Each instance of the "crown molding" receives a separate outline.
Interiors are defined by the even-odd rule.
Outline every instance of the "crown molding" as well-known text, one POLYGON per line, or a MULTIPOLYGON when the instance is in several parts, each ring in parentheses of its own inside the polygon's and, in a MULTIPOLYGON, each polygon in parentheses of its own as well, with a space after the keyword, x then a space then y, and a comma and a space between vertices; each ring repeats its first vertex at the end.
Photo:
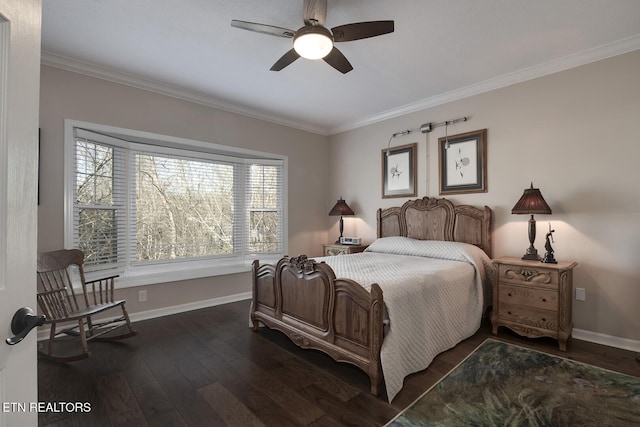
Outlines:
POLYGON ((41 57, 42 64, 101 79, 169 96, 209 107, 324 136, 328 136, 344 132, 447 103, 548 75, 640 49, 640 35, 635 36, 552 61, 487 80, 372 115, 331 128, 320 127, 272 114, 225 102, 218 99, 133 75, 44 51, 41 57))
POLYGON ((640 49, 640 34, 629 38, 571 55, 552 61, 487 80, 431 97, 409 104, 388 110, 384 112, 340 125, 329 130, 329 135, 337 134, 393 118, 416 112, 465 98, 541 77, 626 53, 640 49))
POLYGON ((43 50, 41 54, 41 64, 92 77, 164 95, 232 113, 316 134, 327 136, 327 129, 302 122, 263 112, 257 110, 223 101, 214 97, 182 89, 174 86, 127 73, 60 55, 43 50))

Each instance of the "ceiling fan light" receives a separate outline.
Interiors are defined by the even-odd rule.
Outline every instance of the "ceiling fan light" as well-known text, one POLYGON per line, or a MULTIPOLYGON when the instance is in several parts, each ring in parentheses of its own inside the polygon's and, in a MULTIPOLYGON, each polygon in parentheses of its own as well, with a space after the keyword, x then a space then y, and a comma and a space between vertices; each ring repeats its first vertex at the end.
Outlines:
POLYGON ((329 54, 333 48, 333 41, 330 33, 326 28, 318 26, 312 27, 304 27, 299 30, 294 38, 294 49, 301 57, 314 60, 323 58, 329 54))

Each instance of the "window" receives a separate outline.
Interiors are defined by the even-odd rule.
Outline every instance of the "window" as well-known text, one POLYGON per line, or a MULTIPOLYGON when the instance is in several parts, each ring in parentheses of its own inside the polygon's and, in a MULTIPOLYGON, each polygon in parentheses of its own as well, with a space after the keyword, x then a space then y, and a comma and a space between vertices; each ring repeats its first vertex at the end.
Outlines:
POLYGON ((122 165, 123 151, 116 148, 91 142, 87 140, 76 140, 75 149, 75 178, 74 193, 75 205, 73 222, 76 236, 74 246, 85 253, 87 266, 96 266, 107 265, 111 267, 118 264, 118 229, 123 229, 123 223, 119 214, 124 211, 125 203, 121 174, 115 175, 116 171, 120 169, 115 165, 122 165))
POLYGON ((247 240, 248 246, 247 251, 254 254, 278 252, 279 243, 282 239, 282 228, 279 224, 282 210, 280 193, 278 189, 282 187, 282 168, 270 165, 253 164, 246 168, 247 175, 246 177, 247 215, 249 235, 247 240))
POLYGON ((86 271, 116 270, 125 281, 138 286, 145 276, 158 282, 157 275, 163 275, 162 281, 247 270, 248 262, 253 259, 277 259, 285 253, 285 176, 286 158, 234 148, 100 126, 68 121, 66 146, 68 159, 66 192, 69 199, 65 233, 67 245, 82 250, 85 254, 86 271))
POLYGON ((131 223, 135 225, 135 251, 134 262, 140 263, 225 255, 233 255, 236 251, 236 242, 234 238, 238 232, 234 219, 235 207, 235 188, 239 185, 234 182, 235 170, 243 165, 162 156, 145 153, 133 153, 134 163, 135 186, 131 189, 135 192, 134 203, 135 209, 131 209, 131 223))

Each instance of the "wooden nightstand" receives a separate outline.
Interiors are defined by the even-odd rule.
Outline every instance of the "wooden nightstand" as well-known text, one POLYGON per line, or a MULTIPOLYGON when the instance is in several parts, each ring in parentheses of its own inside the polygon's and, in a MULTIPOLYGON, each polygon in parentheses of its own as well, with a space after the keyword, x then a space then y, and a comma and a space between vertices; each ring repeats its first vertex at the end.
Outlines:
POLYGON ((347 254, 351 254, 356 253, 363 252, 368 245, 355 245, 333 244, 323 244, 323 256, 329 256, 347 254))
POLYGON ((559 261, 557 265, 506 257, 493 260, 497 274, 497 282, 493 288, 492 332, 496 335, 500 326, 508 327, 518 334, 533 338, 547 336, 558 339, 560 350, 566 351, 566 343, 571 334, 573 325, 572 320, 573 272, 576 262, 559 261))

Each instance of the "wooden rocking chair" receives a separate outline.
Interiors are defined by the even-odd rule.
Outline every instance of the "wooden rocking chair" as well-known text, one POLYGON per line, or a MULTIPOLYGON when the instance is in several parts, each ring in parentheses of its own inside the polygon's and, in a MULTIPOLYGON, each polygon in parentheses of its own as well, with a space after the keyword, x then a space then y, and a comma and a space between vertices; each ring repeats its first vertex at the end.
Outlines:
POLYGON ((72 249, 70 250, 61 250, 40 254, 37 261, 38 291, 37 298, 41 313, 46 316, 46 324, 50 324, 50 335, 46 352, 38 350, 39 355, 45 358, 63 362, 79 360, 89 357, 88 341, 93 340, 107 341, 123 339, 136 335, 125 307, 125 300, 114 300, 114 280, 116 276, 90 281, 86 281, 83 269, 84 255, 80 250, 72 249), (71 355, 54 355, 54 343, 57 337, 64 334, 79 337, 83 352, 71 355), (93 315, 121 307, 122 315, 114 319, 94 322, 93 315), (77 266, 82 289, 82 297, 73 288, 70 271, 71 266, 77 266), (73 322, 72 326, 56 331, 57 324, 73 322), (119 328, 126 329, 119 334, 108 334, 119 328), (77 300, 82 300, 83 305, 77 300))

